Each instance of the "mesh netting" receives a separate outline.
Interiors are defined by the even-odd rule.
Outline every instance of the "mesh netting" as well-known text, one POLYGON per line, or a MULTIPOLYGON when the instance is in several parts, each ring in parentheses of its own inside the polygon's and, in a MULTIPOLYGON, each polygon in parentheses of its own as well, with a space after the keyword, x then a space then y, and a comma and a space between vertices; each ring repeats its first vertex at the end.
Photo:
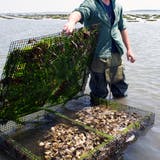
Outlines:
POLYGON ((154 122, 154 114, 149 112, 105 100, 101 101, 102 105, 90 107, 90 97, 83 95, 89 72, 88 69, 96 42, 98 28, 94 27, 89 30, 85 28, 77 29, 72 35, 68 36, 61 33, 16 41, 11 43, 7 60, 5 65, 0 83, 1 86, 0 91, 1 95, 0 108, 0 118, 1 122, 8 122, 4 124, 0 124, 0 149, 8 153, 13 159, 40 160, 61 159, 102 160, 120 160, 123 151, 127 145, 135 141, 140 131, 150 128, 154 122))
POLYGON ((91 53, 93 52, 96 41, 97 27, 90 29, 83 28, 76 30, 72 35, 68 36, 61 33, 40 37, 21 40, 12 42, 10 47, 8 56, 3 72, 1 80, 1 100, 0 115, 0 119, 5 120, 18 120, 18 118, 23 116, 34 112, 40 110, 43 105, 48 104, 57 105, 55 104, 63 103, 70 99, 74 96, 83 91, 87 80, 88 72, 87 67, 90 61, 91 53))
POLYGON ((102 105, 91 107, 87 105, 90 99, 90 96, 83 96, 72 100, 65 104, 65 108, 63 105, 54 106, 49 108, 44 108, 44 111, 39 111, 27 116, 23 117, 24 125, 13 124, 10 120, 6 125, 0 125, 0 148, 8 153, 15 159, 38 160, 62 159, 89 160, 119 160, 127 146, 135 141, 141 133, 143 133, 153 125, 155 116, 153 113, 142 110, 132 107, 119 104, 111 101, 109 105, 102 105), (72 110, 72 105, 76 106, 76 110, 72 110), (40 122, 38 123, 28 123, 28 121, 33 122, 40 122), (11 124, 13 128, 10 128, 11 124))
POLYGON ((58 36, 57 37, 61 35, 61 33, 54 33, 56 34, 42 35, 44 36, 35 37, 24 39, 18 40, 11 42, 9 49, 9 53, 10 53, 17 49, 23 49, 23 48, 28 46, 32 46, 38 42, 45 38, 49 38, 50 39, 52 37, 58 36))

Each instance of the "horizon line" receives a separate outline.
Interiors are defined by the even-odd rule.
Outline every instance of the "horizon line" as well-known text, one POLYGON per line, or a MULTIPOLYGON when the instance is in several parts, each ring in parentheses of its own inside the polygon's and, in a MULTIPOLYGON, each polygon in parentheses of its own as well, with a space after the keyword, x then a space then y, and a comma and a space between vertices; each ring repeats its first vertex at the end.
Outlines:
MULTIPOLYGON (((62 14, 67 13, 65 14, 70 13, 73 11, 19 11, 13 12, 15 11, 11 12, 0 12, 0 14, 18 14, 33 13, 53 13, 51 14, 56 13, 64 13, 62 14)), ((127 12, 142 11, 160 11, 160 9, 132 9, 130 10, 126 10, 123 12, 127 12)))

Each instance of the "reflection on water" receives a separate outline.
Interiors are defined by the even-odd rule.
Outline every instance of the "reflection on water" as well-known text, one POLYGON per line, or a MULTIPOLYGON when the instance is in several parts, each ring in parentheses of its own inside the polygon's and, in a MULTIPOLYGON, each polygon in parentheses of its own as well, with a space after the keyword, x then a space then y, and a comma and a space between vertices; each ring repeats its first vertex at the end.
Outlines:
MULTIPOLYGON (((141 136, 133 145, 129 146, 124 155, 124 160, 159 160, 160 158, 160 121, 160 84, 160 47, 160 22, 140 22, 136 23, 132 22, 133 23, 128 23, 128 30, 132 47, 137 59, 135 63, 132 64, 126 61, 126 57, 124 56, 126 70, 125 70, 127 82, 129 83, 128 96, 127 98, 121 100, 121 104, 122 103, 135 107, 154 112, 156 113, 156 118, 155 125, 149 130, 145 136, 141 136)), ((6 55, 10 42, 14 40, 49 34, 57 32, 62 30, 65 21, 55 20, 32 20, 16 19, 11 20, 0 20, 0 57, 0 73, 2 73, 2 68, 4 64, 6 59, 6 55)))

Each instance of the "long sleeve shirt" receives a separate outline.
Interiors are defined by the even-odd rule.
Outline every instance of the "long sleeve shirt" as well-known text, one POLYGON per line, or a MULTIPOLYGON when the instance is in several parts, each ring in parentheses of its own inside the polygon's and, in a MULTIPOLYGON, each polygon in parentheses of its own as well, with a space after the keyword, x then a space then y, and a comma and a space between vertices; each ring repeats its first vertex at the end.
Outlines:
POLYGON ((94 57, 101 58, 107 58, 111 56, 112 48, 112 40, 114 40, 115 44, 119 54, 123 54, 124 52, 124 46, 122 38, 120 32, 126 28, 125 22, 123 18, 123 10, 121 5, 114 0, 111 0, 115 17, 114 23, 112 25, 110 19, 107 13, 106 14, 106 9, 102 1, 103 0, 86 0, 79 6, 80 7, 74 10, 80 12, 82 17, 80 21, 82 23, 84 23, 84 26, 89 27, 95 24, 98 24, 99 30, 97 45, 95 50, 94 57))

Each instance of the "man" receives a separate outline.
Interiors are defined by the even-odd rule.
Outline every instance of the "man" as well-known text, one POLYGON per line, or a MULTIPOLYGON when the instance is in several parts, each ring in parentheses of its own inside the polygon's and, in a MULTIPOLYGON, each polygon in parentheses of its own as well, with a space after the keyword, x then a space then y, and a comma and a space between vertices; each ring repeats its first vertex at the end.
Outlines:
POLYGON ((124 52, 124 45, 125 45, 127 52, 126 51, 127 58, 131 63, 135 63, 135 58, 131 48, 127 31, 123 17, 123 10, 121 5, 116 2, 116 0, 84 0, 84 2, 76 9, 71 13, 69 17, 67 22, 64 27, 64 31, 68 34, 72 33, 75 28, 76 23, 79 22, 84 23, 84 26, 89 27, 95 24, 98 24, 99 30, 97 44, 94 54, 93 59, 91 66, 91 75, 90 84, 91 94, 90 92, 91 97, 91 101, 92 105, 98 105, 99 101, 98 100, 102 98, 106 98, 108 94, 107 86, 109 85, 111 91, 114 98, 118 98, 125 97, 128 86, 129 85, 125 82, 125 78, 123 70, 121 57, 124 52))

